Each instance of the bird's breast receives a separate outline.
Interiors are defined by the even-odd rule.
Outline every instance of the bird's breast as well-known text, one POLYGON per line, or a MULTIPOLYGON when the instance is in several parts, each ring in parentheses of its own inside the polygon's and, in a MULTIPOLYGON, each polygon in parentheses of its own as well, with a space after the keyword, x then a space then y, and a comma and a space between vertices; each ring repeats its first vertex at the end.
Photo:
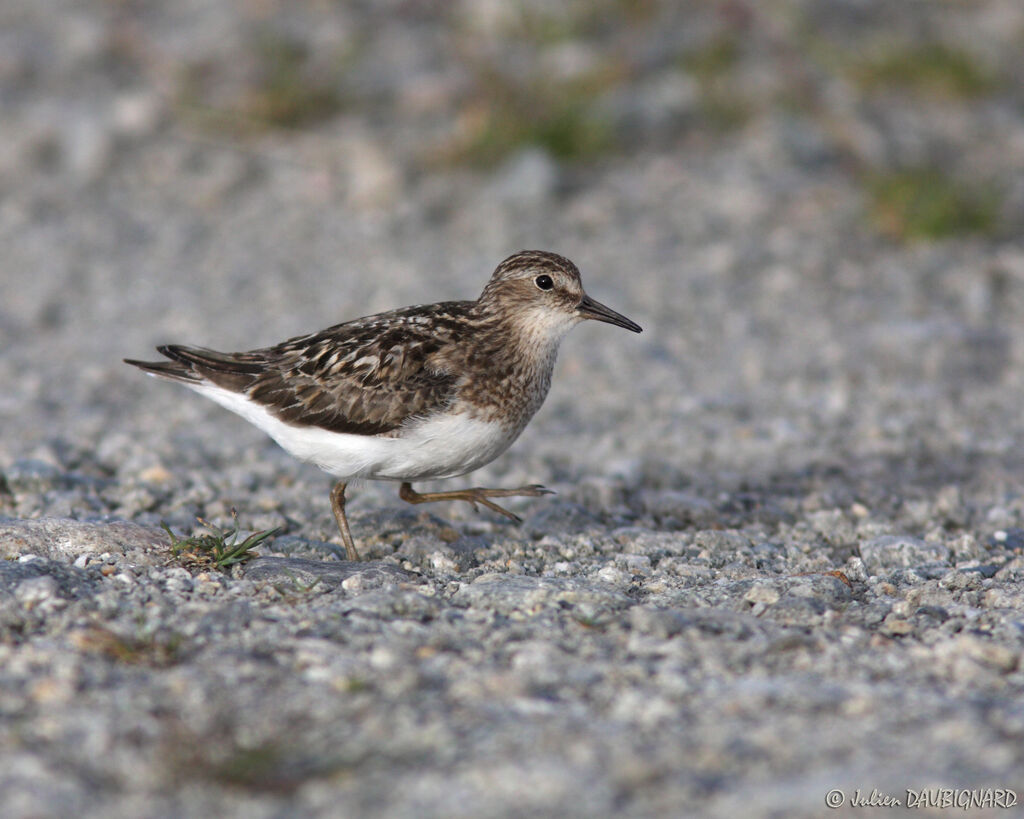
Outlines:
POLYGON ((453 409, 479 419, 500 424, 518 435, 543 403, 549 390, 556 356, 556 349, 552 349, 549 355, 510 356, 493 356, 486 366, 472 368, 472 375, 464 378, 458 390, 453 409))

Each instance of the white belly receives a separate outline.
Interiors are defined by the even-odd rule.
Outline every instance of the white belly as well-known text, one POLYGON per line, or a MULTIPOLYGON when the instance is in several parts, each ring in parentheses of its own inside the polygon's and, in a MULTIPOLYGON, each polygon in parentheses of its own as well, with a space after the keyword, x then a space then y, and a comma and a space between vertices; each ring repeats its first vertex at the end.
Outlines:
POLYGON ((365 478, 409 481, 452 477, 464 474, 488 463, 507 449, 519 434, 519 429, 509 429, 498 423, 481 421, 465 415, 438 416, 410 427, 401 437, 367 436, 332 432, 321 428, 292 426, 274 417, 267 409, 243 396, 208 384, 191 387, 198 392, 238 414, 268 434, 284 449, 298 459, 314 464, 339 479, 365 478))

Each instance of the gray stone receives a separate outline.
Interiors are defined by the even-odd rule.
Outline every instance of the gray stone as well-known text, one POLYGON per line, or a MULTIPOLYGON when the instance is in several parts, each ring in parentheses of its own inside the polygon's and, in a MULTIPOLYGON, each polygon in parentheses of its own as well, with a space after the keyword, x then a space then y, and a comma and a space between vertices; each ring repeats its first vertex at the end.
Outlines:
POLYGON ((538 538, 549 534, 564 533, 573 534, 590 531, 601 528, 601 523, 598 518, 581 505, 561 500, 549 500, 537 503, 536 507, 525 516, 522 528, 528 536, 538 538))
POLYGON ((480 609, 487 609, 503 614, 516 613, 530 615, 549 607, 571 607, 587 612, 587 616, 629 606, 629 599, 620 592, 600 585, 574 579, 544 578, 505 574, 486 574, 478 577, 471 583, 463 584, 451 599, 453 603, 480 609))
POLYGON ((673 637, 683 632, 687 629, 695 626, 695 620, 685 611, 674 609, 659 609, 646 606, 634 606, 629 613, 629 621, 632 628, 636 631, 662 639, 673 637))
POLYGON ((44 518, 36 520, 23 520, 0 517, 0 557, 10 559, 25 554, 33 554, 56 560, 71 562, 83 555, 98 555, 106 553, 116 553, 139 565, 152 565, 165 560, 170 556, 170 542, 166 533, 159 529, 120 520, 105 522, 85 522, 62 518, 44 518))
POLYGON ((386 584, 394 585, 410 579, 412 575, 392 565, 378 562, 322 561, 299 558, 269 557, 256 557, 244 564, 244 575, 248 580, 265 583, 295 591, 312 590, 331 590, 340 586, 352 592, 366 588, 376 588, 386 584))
POLYGON ((283 535, 275 538, 271 545, 273 552, 289 556, 297 555, 301 556, 308 553, 322 555, 326 557, 334 557, 340 560, 345 559, 346 553, 343 546, 326 541, 312 540, 294 535, 283 535))
POLYGON ((13 492, 33 492, 38 493, 68 485, 68 478, 60 468, 50 463, 36 459, 19 459, 3 471, 3 477, 9 489, 13 492))
POLYGON ((493 195, 500 201, 516 207, 534 207, 539 206, 554 193, 558 182, 558 167, 545 151, 533 148, 528 148, 514 155, 500 168, 492 185, 493 195))
POLYGON ((59 598, 70 600, 91 596, 99 589, 96 575, 67 565, 61 562, 42 559, 28 561, 0 561, 0 592, 10 593, 27 606, 31 607, 37 604, 59 598))
POLYGON ((713 503, 687 492, 670 490, 645 490, 640 497, 644 510, 658 518, 673 518, 680 523, 706 527, 714 523, 718 517, 713 503))
POLYGON ((883 535, 860 544, 859 550, 866 569, 869 573, 876 574, 893 569, 917 567, 938 563, 947 563, 950 558, 949 548, 941 543, 930 542, 903 535, 883 535))
POLYGON ((69 118, 61 130, 61 145, 65 166, 78 181, 87 182, 96 179, 108 166, 112 158, 114 142, 109 123, 103 118, 89 114, 81 113, 69 118))

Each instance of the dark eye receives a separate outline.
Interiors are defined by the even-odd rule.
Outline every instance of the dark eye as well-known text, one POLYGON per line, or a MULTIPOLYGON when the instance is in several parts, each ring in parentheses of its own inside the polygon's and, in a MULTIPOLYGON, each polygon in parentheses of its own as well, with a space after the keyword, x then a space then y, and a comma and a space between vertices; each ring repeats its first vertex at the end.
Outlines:
POLYGON ((552 278, 547 275, 540 275, 535 279, 535 283, 538 288, 542 290, 551 290, 554 285, 552 278))

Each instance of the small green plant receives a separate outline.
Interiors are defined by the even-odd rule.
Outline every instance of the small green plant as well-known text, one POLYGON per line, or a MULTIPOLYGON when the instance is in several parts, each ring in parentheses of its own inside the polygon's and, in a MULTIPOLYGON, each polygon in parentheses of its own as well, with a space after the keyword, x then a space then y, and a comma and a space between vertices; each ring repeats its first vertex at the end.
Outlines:
POLYGON ((297 128, 329 118, 340 110, 341 101, 332 72, 326 73, 314 71, 310 53, 303 43, 264 33, 255 43, 259 69, 258 80, 251 89, 244 105, 247 113, 273 127, 297 128))
POLYGON ((739 44, 735 37, 724 35, 710 40, 698 47, 688 51, 679 59, 682 67, 700 81, 705 82, 716 80, 732 72, 737 65, 740 57, 739 44))
POLYGON ((937 96, 962 99, 980 96, 993 90, 998 83, 994 74, 966 51, 937 42, 922 45, 894 47, 874 57, 859 62, 852 71, 853 78, 866 90, 894 88, 937 96))
POLYGON ((519 41, 536 48, 573 40, 593 40, 611 28, 622 29, 649 19, 658 12, 658 0, 585 0, 585 2, 553 3, 507 3, 502 8, 501 34, 506 40, 519 41))
POLYGON ((519 110, 518 103, 512 103, 506 108, 494 107, 485 115, 485 122, 467 150, 469 160, 484 165, 493 164, 521 146, 530 145, 543 148, 556 158, 568 160, 588 158, 601 154, 611 146, 611 133, 605 121, 587 109, 585 103, 562 98, 549 103, 534 120, 524 111, 519 110))
POLYGON ((473 66, 476 82, 475 97, 468 103, 465 133, 438 158, 443 162, 487 167, 495 165, 518 150, 530 146, 542 148, 558 160, 583 161, 604 155, 615 149, 616 139, 612 124, 599 103, 601 97, 623 80, 623 68, 614 62, 595 68, 581 76, 565 79, 536 76, 514 78, 487 64, 473 66))
POLYGON ((349 54, 315 55, 306 44, 270 30, 255 33, 245 44, 240 63, 248 68, 241 80, 215 59, 188 64, 178 77, 177 106, 178 114, 203 130, 243 137, 274 129, 301 129, 328 120, 342 110, 344 103, 342 87, 349 54))
POLYGON ((310 750, 308 743, 297 728, 294 734, 266 740, 253 745, 239 741, 239 726, 223 725, 220 733, 197 734, 183 727, 172 731, 166 740, 163 755, 170 776, 179 781, 215 783, 220 788, 228 787, 251 793, 290 794, 310 781, 348 772, 360 762, 359 758, 351 762, 324 752, 310 750))
POLYGON ((82 650, 97 653, 124 664, 163 668, 177 664, 180 660, 185 639, 179 633, 160 630, 151 633, 141 629, 135 637, 126 637, 105 626, 94 625, 78 633, 74 638, 77 646, 82 650))
POLYGON ((568 160, 588 158, 601 154, 611 147, 611 132, 604 120, 589 110, 583 101, 560 96, 557 100, 549 98, 540 103, 532 116, 520 98, 510 99, 488 105, 480 118, 480 126, 473 135, 465 149, 457 152, 471 163, 486 166, 493 165, 520 147, 533 146, 543 148, 557 158, 568 160))
POLYGON ((279 533, 279 528, 255 532, 239 542, 240 533, 236 511, 232 509, 233 524, 231 528, 221 529, 200 518, 199 522, 210 530, 209 534, 192 535, 186 538, 177 538, 165 523, 162 527, 171 539, 171 551, 173 556, 185 565, 198 568, 213 568, 224 571, 255 556, 252 551, 265 540, 279 533))
POLYGON ((715 38, 683 54, 679 61, 680 66, 696 80, 699 91, 699 110, 702 118, 713 130, 724 133, 736 130, 745 125, 754 114, 753 105, 741 91, 734 75, 741 58, 740 43, 735 36, 726 34, 715 38))
POLYGON ((868 181, 868 192, 871 200, 870 215, 876 227, 890 237, 900 239, 937 239, 970 234, 990 235, 996 228, 999 199, 998 192, 991 186, 961 184, 938 169, 928 167, 908 169, 877 175, 868 181))

